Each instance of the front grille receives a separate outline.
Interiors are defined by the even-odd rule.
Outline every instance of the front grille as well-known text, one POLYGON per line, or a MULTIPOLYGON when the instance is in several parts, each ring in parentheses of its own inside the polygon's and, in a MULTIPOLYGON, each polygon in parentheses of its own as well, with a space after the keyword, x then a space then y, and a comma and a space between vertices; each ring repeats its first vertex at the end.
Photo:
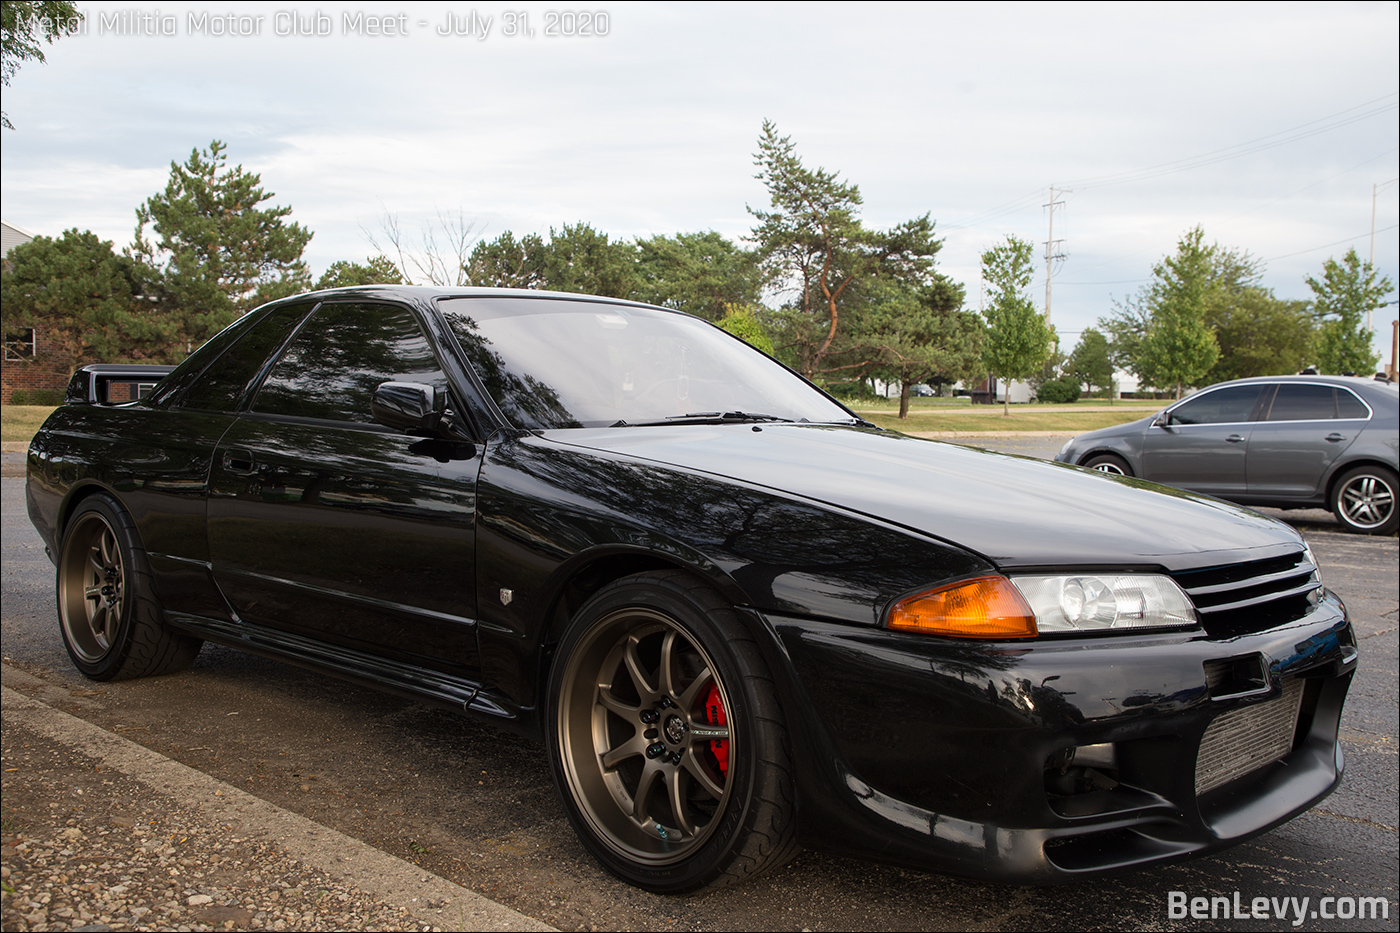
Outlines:
POLYGON ((1173 578, 1188 595, 1201 616, 1203 626, 1212 636, 1229 637, 1265 630, 1301 617, 1312 608, 1321 587, 1316 569, 1308 551, 1300 549, 1294 553, 1274 558, 1174 574, 1173 578))
POLYGON ((1197 758, 1195 781, 1198 795, 1206 792, 1281 759, 1292 749, 1304 684, 1301 677, 1284 681, 1282 697, 1232 710, 1214 718, 1203 736, 1197 758))

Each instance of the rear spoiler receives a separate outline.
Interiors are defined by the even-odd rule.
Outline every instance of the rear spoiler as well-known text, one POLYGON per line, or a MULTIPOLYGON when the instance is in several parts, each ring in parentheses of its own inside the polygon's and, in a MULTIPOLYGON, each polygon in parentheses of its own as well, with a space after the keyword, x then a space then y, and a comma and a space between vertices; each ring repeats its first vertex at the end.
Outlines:
POLYGON ((166 365, 121 364, 90 364, 77 370, 70 380, 64 398, 64 404, 88 404, 111 405, 138 400, 149 394, 160 380, 176 367, 166 365))

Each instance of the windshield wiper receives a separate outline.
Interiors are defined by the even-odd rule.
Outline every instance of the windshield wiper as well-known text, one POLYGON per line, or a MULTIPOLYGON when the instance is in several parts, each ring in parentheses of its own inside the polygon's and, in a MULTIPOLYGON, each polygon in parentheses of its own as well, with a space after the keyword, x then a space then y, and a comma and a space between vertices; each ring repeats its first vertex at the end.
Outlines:
POLYGON ((658 420, 634 423, 621 420, 610 426, 614 427, 635 426, 650 426, 674 424, 715 424, 769 422, 790 422, 795 419, 768 414, 739 411, 725 412, 700 412, 671 416, 658 420))

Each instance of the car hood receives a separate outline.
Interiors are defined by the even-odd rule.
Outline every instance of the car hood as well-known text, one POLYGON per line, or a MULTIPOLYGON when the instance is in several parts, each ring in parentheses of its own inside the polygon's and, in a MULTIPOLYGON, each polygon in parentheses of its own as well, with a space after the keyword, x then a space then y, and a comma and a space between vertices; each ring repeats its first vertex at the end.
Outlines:
POLYGON ((1299 547, 1300 539, 1291 527, 1262 515, 1201 495, 1051 462, 971 448, 868 428, 799 424, 689 425, 548 431, 543 437, 569 445, 636 458, 773 489, 894 523, 974 551, 1003 567, 1079 564, 1157 566, 1174 571, 1269 556, 1299 547))

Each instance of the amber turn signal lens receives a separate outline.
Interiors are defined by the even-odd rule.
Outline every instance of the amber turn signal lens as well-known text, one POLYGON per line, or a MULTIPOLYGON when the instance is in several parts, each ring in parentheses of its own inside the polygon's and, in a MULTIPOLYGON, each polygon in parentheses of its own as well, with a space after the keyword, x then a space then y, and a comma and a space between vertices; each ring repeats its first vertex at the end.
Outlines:
POLYGON ((996 639, 1036 637, 1037 631, 1034 614, 1018 590, 1004 577, 988 576, 964 581, 903 598, 890 609, 887 624, 888 628, 902 631, 967 638, 996 639))

